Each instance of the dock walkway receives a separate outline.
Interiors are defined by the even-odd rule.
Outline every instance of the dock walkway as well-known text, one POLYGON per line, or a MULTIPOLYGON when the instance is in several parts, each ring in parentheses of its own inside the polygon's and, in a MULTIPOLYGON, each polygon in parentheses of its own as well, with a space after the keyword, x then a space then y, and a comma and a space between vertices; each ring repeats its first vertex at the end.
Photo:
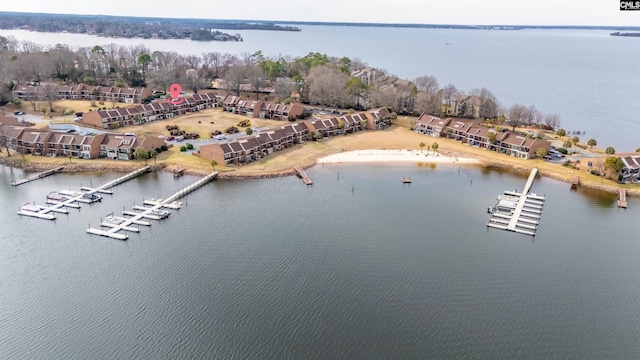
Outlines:
POLYGON ((71 207, 78 208, 77 203, 90 203, 91 201, 86 199, 86 194, 93 194, 98 192, 105 193, 112 193, 106 189, 116 186, 143 173, 148 171, 150 167, 146 166, 107 183, 97 188, 89 188, 83 187, 84 192, 80 192, 74 195, 72 195, 66 200, 52 204, 51 206, 39 206, 34 204, 27 209, 24 206, 19 209, 18 214, 42 219, 55 220, 55 215, 50 213, 55 212, 68 214, 66 207, 71 207))
POLYGON ((618 190, 620 191, 619 192, 618 207, 627 209, 626 190, 627 189, 622 189, 622 188, 618 190))
POLYGON ((110 228, 107 230, 92 228, 87 229, 87 233, 122 240, 127 240, 129 235, 118 232, 123 231, 138 232, 140 228, 133 228, 129 225, 136 224, 141 224, 146 225, 143 219, 149 219, 160 220, 161 217, 153 214, 163 209, 172 209, 176 210, 180 208, 181 204, 177 200, 201 187, 216 177, 219 172, 213 172, 200 179, 194 183, 180 190, 171 196, 165 199, 151 200, 145 200, 144 204, 151 207, 134 206, 134 210, 142 211, 138 212, 126 211, 122 213, 133 217, 126 219, 118 224, 108 224, 102 223, 99 225, 110 228))
POLYGON ((299 167, 295 167, 293 168, 295 172, 303 181, 306 185, 312 185, 313 183, 313 181, 309 178, 304 170, 299 167))
POLYGON ((23 179, 15 181, 10 184, 13 186, 17 186, 28 183, 35 180, 41 179, 56 173, 64 169, 64 165, 56 168, 52 169, 39 173, 31 175, 23 179))
POLYGON ((503 196, 507 196, 511 199, 517 198, 517 202, 500 200, 498 204, 493 208, 492 215, 487 224, 488 227, 496 228, 534 236, 542 213, 545 197, 530 193, 537 171, 534 167, 529 177, 522 192, 512 191, 505 191, 503 196))

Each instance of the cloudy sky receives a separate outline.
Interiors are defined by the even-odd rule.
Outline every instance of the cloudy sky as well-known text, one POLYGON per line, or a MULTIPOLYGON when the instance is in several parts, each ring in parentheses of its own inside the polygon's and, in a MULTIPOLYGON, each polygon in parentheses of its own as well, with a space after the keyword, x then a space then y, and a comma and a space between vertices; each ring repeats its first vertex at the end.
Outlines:
POLYGON ((232 0, 189 1, 143 0, 114 0, 102 1, 80 0, 22 0, 12 1, 4 0, 0 6, 0 11, 93 14, 162 17, 222 19, 289 20, 340 22, 369 22, 443 24, 513 24, 536 25, 617 25, 640 26, 640 11, 619 11, 619 0, 427 0, 232 0))

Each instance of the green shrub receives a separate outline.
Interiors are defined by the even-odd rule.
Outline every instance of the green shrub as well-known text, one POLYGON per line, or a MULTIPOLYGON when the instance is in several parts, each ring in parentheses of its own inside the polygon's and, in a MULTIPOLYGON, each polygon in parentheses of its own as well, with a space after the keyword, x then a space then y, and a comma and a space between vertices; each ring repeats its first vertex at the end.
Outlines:
POLYGON ((600 175, 599 171, 595 170, 591 170, 590 173, 597 176, 601 176, 600 175))
POLYGON ((155 148, 156 153, 158 153, 158 154, 162 152, 163 150, 160 148, 155 148))
POLYGON ((162 145, 161 148, 162 151, 167 151, 168 149, 167 145, 162 145))
POLYGON ((568 153, 567 149, 563 148, 558 148, 555 150, 561 153, 566 155, 568 153))
POLYGON ((187 151, 187 147, 183 145, 183 146, 180 147, 180 151, 182 152, 186 152, 187 151))
POLYGON ((190 143, 187 143, 186 145, 186 149, 191 150, 195 147, 190 143))

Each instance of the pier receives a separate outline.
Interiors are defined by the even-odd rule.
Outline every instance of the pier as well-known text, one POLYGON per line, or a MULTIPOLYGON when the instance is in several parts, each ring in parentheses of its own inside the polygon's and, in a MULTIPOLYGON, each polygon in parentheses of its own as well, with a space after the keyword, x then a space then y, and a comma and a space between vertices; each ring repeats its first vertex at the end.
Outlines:
POLYGON ((186 169, 187 168, 181 167, 179 168, 177 168, 172 171, 174 177, 179 177, 183 176, 186 169))
POLYGON ((125 175, 109 182, 97 188, 91 188, 83 187, 83 190, 87 191, 91 193, 93 192, 97 192, 109 194, 113 192, 106 190, 116 186, 149 171, 151 167, 150 166, 146 166, 125 175))
POLYGON ((545 199, 546 198, 529 192, 535 179, 538 170, 534 168, 529 177, 522 192, 512 191, 504 191, 503 195, 498 196, 498 202, 495 207, 489 209, 491 216, 486 226, 490 227, 514 232, 534 236, 540 219, 545 199))
POLYGON ((96 193, 112 193, 108 189, 131 179, 147 171, 151 168, 146 166, 107 183, 97 188, 89 188, 83 187, 81 192, 63 190, 59 193, 65 196, 65 200, 55 200, 47 199, 48 206, 31 205, 27 204, 19 208, 18 214, 20 215, 49 220, 56 220, 54 212, 69 214, 68 213, 67 207, 76 208, 80 207, 78 203, 92 203, 102 198, 96 193))
POLYGON ((40 173, 34 174, 29 176, 24 179, 18 180, 11 183, 12 186, 17 186, 36 180, 49 176, 58 172, 65 168, 63 167, 65 166, 61 166, 56 168, 45 171, 40 173))
POLYGON ((111 238, 121 240, 127 240, 129 235, 120 233, 120 231, 139 232, 139 228, 130 227, 133 224, 144 225, 151 224, 141 219, 148 219, 159 220, 168 216, 161 216, 164 209, 171 209, 175 210, 179 209, 182 204, 178 200, 206 184, 216 177, 219 172, 213 172, 200 179, 194 183, 180 190, 171 196, 165 199, 152 199, 142 201, 146 206, 134 206, 133 209, 138 211, 123 211, 123 215, 132 216, 129 218, 117 218, 118 223, 101 222, 100 226, 110 228, 106 230, 88 227, 87 233, 111 238))
POLYGON ((627 209, 626 190, 627 189, 621 189, 623 188, 619 189, 619 198, 617 203, 618 207, 627 209))
POLYGON ((305 171, 299 167, 295 167, 293 168, 298 177, 300 177, 306 185, 312 185, 313 183, 311 179, 307 176, 305 171))

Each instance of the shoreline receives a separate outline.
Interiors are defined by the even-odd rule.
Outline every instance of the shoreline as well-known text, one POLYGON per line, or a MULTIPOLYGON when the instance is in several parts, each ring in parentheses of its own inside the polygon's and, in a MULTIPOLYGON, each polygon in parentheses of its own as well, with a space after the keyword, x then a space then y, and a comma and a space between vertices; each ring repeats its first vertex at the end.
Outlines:
MULTIPOLYGON (((286 169, 269 171, 241 170, 217 170, 219 179, 261 179, 291 176, 295 175, 293 168, 295 166, 307 169, 317 165, 332 164, 366 163, 371 164, 396 163, 430 163, 466 165, 502 169, 521 174, 530 172, 534 166, 521 166, 513 162, 505 161, 499 161, 474 154, 445 151, 438 153, 430 152, 426 154, 420 150, 394 149, 371 149, 365 150, 326 151, 318 153, 286 169)), ((61 172, 129 172, 141 167, 139 163, 92 164, 86 163, 74 163, 24 162, 19 158, 0 156, 0 164, 30 172, 43 171, 62 166, 66 167, 61 172)), ((579 186, 611 193, 617 193, 620 186, 595 182, 581 178, 579 186)), ((538 168, 539 175, 563 182, 570 183, 573 176, 538 168)), ((170 172, 179 166, 162 162, 151 166, 151 171, 161 171, 170 172)), ((212 170, 208 170, 186 167, 184 174, 195 176, 203 176, 209 174, 212 170)), ((627 195, 633 197, 640 197, 640 189, 627 189, 627 195)))

